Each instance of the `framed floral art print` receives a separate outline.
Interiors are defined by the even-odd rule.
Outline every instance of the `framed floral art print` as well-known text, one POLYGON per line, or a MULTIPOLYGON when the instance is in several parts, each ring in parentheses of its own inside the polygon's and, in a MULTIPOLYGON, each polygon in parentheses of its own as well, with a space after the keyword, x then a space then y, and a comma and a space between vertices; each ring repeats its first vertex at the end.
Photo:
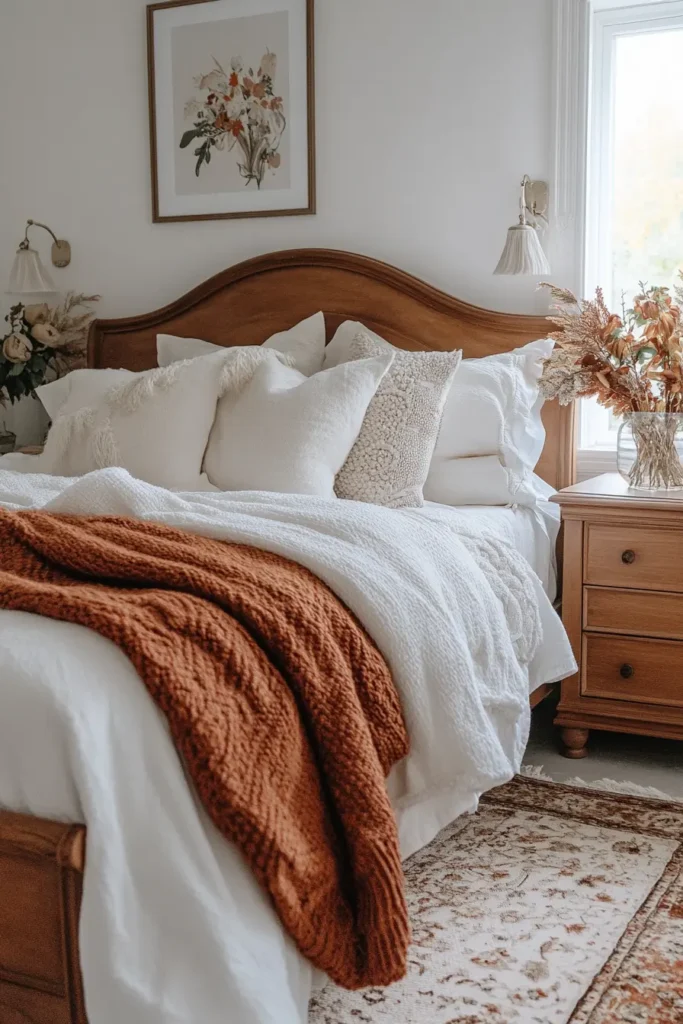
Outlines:
POLYGON ((310 214, 315 212, 315 181, 313 11, 314 0, 167 0, 147 7, 153 218, 155 222, 243 217, 310 214))

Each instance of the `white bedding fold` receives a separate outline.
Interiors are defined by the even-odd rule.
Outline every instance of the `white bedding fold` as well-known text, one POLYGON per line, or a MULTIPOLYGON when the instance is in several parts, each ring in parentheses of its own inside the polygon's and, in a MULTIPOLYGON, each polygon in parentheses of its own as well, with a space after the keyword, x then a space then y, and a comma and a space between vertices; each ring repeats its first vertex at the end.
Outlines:
MULTIPOLYGON (((312 973, 293 948, 235 850, 217 835, 195 802, 162 721, 128 661, 111 643, 81 628, 18 613, 0 612, 0 806, 88 823, 88 859, 81 931, 86 998, 91 1020, 97 1024, 184 1022, 255 1024, 304 1020, 312 973)), ((575 670, 567 638, 538 580, 521 554, 468 525, 451 528, 417 511, 396 511, 357 503, 275 494, 174 494, 132 479, 125 471, 109 468, 76 480, 10 472, 0 459, 0 505, 78 514, 117 514, 158 521, 200 534, 250 544, 293 558, 320 576, 361 620, 388 661, 401 696, 411 742, 411 755, 393 771, 388 787, 397 813, 403 856, 410 855, 457 815, 475 807, 480 793, 509 779, 519 767, 528 735, 530 673, 536 686, 575 670)))

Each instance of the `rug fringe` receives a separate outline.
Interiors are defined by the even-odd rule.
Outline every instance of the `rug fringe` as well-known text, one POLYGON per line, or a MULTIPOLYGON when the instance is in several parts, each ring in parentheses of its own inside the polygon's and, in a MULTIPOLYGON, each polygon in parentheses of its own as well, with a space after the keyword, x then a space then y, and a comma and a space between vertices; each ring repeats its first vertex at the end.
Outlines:
POLYGON ((682 799, 667 794, 653 787, 641 786, 634 783, 606 778, 589 782, 577 777, 559 780, 553 778, 544 771, 544 766, 534 765, 524 765, 520 771, 520 776, 546 782, 560 782, 564 785, 587 789, 599 790, 616 794, 627 795, 675 803, 683 803, 682 799))

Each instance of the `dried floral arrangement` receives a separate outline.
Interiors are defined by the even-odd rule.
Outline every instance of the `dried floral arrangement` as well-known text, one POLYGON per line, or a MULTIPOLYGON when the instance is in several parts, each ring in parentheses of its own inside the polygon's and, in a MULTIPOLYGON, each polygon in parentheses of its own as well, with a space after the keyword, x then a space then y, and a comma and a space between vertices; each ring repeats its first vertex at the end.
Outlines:
POLYGON ((541 285, 550 289, 555 303, 555 314, 549 318, 560 330, 549 335, 557 342, 554 351, 545 364, 540 385, 545 398, 559 400, 561 404, 570 404, 578 398, 595 397, 600 404, 621 415, 631 412, 683 412, 683 285, 675 291, 676 303, 667 288, 641 286, 631 309, 624 309, 619 317, 606 307, 602 290, 597 288, 595 300, 580 301, 572 293, 549 284, 541 285))
POLYGON ((597 288, 595 300, 580 301, 570 292, 548 284, 554 300, 554 315, 549 318, 560 330, 549 335, 557 342, 554 352, 544 365, 540 386, 545 397, 567 405, 579 398, 595 397, 599 403, 625 419, 632 432, 635 449, 635 458, 626 475, 631 486, 646 489, 683 489, 683 469, 676 445, 681 426, 679 414, 683 414, 683 275, 681 271, 682 286, 676 288, 673 298, 668 288, 641 285, 632 307, 617 315, 607 308, 602 290, 597 288))
POLYGON ((13 306, 5 318, 10 330, 0 341, 0 406, 15 402, 34 391, 36 387, 62 376, 75 369, 85 366, 87 333, 95 312, 89 307, 100 299, 100 295, 88 295, 69 292, 60 304, 51 308, 45 303, 25 306, 21 303, 13 306))

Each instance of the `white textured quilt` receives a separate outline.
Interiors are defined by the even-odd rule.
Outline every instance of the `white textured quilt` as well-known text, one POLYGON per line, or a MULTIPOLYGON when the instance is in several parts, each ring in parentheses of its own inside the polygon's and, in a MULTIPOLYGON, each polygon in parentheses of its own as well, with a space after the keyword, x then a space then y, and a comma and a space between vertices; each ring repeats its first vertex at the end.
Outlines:
MULTIPOLYGON (((21 613, 0 611, 0 807, 88 824, 88 851, 81 928, 82 958, 88 1011, 92 1024, 299 1024, 305 1019, 313 972, 294 949, 236 851, 218 835, 194 799, 163 722, 126 657, 108 641, 82 628, 21 613)), ((297 560, 321 577, 363 622, 389 663, 402 699, 413 751, 388 780, 405 857, 427 843, 446 822, 475 807, 480 793, 509 779, 520 765, 528 733, 530 689, 575 670, 567 638, 538 580, 520 554, 467 523, 450 526, 415 511, 396 511, 357 503, 277 494, 176 494, 133 480, 125 471, 109 468, 76 480, 9 471, 0 459, 0 504, 9 508, 39 508, 74 514, 117 514, 149 519, 212 537, 252 544, 297 560)))

